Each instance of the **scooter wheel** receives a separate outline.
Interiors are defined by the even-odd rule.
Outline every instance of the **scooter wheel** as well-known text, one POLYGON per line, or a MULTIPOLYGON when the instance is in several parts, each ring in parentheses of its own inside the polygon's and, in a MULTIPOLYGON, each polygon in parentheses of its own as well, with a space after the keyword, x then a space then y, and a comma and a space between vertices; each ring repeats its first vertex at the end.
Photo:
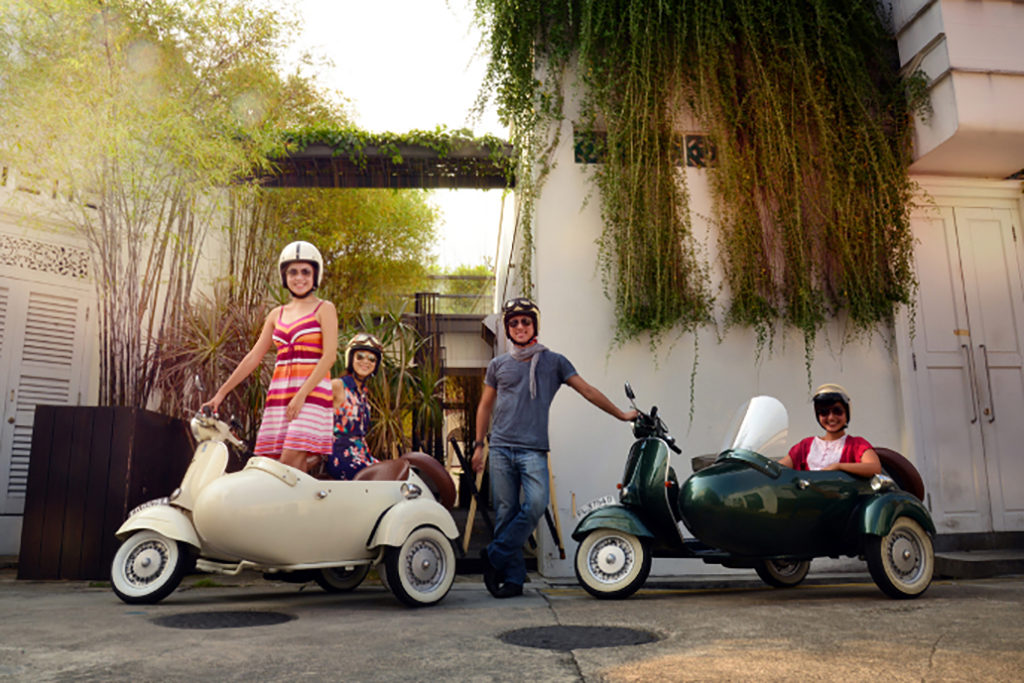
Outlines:
POLYGON ((926 590, 931 582, 934 569, 934 554, 931 538, 917 522, 907 517, 898 517, 887 535, 881 536, 867 536, 865 543, 865 556, 871 576, 878 587, 889 597, 899 599, 916 598, 926 590))
POLYGON ((628 597, 637 591, 645 582, 650 572, 652 559, 648 541, 618 530, 604 528, 591 531, 579 545, 575 558, 575 572, 578 580, 587 592, 600 599, 619 599, 628 597))
POLYGON ((327 568, 321 570, 315 574, 315 580, 323 590, 333 593, 350 592, 360 585, 366 577, 370 569, 369 565, 357 565, 347 570, 343 567, 327 568))
POLYGON ((450 589, 455 577, 455 555, 450 541, 437 527, 421 526, 412 531, 401 546, 387 548, 384 560, 387 585, 398 600, 411 607, 433 605, 445 597, 450 589))
POLYGON ((111 582, 114 593, 124 602, 130 604, 150 604, 158 602, 176 589, 187 571, 191 568, 193 559, 190 545, 170 539, 154 531, 145 530, 135 533, 123 542, 115 555, 111 569, 111 582))
POLYGON ((809 571, 810 565, 810 560, 796 561, 766 559, 761 561, 755 566, 755 570, 760 578, 768 585, 778 588, 788 588, 797 586, 805 579, 809 571))

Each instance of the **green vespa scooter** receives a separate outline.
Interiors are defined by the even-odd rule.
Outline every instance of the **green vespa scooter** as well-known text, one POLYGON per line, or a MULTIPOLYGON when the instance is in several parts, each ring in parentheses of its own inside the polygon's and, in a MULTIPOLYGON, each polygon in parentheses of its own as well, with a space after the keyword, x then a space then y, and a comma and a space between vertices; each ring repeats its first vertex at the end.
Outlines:
MULTIPOLYGON (((764 582, 775 587, 793 587, 805 579, 813 557, 863 557, 877 586, 891 598, 916 598, 931 584, 934 565, 932 539, 936 528, 919 497, 924 497, 919 475, 902 456, 886 449, 876 449, 887 473, 864 478, 833 471, 795 471, 762 454, 778 450, 786 441, 788 418, 782 402, 766 395, 750 399, 737 415, 725 447, 713 461, 680 483, 671 456, 681 452, 655 408, 633 421, 634 441, 627 456, 617 502, 610 495, 591 504, 571 535, 579 544, 575 558, 576 578, 591 595, 600 598, 626 598, 646 582, 653 557, 694 558, 732 568, 753 568, 764 582), (684 527, 694 538, 684 537, 684 527)), ((627 382, 626 394, 635 407, 633 391, 627 382)))

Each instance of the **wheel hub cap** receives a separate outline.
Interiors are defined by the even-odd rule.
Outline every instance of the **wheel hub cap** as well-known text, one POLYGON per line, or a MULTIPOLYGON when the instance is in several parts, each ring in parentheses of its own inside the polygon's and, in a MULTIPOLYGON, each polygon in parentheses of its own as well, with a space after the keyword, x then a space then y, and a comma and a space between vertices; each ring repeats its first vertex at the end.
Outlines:
POLYGON ((430 585, 438 580, 440 565, 440 556, 434 547, 428 544, 419 544, 410 554, 408 564, 409 576, 419 585, 430 585))
POLYGON ((166 561, 166 551, 157 543, 146 543, 137 548, 129 559, 127 565, 129 577, 134 583, 148 583, 160 574, 166 561))
POLYGON ((917 558, 917 549, 913 542, 909 539, 904 537, 899 537, 893 540, 891 551, 891 557, 894 568, 902 574, 907 575, 912 573, 918 565, 917 558))

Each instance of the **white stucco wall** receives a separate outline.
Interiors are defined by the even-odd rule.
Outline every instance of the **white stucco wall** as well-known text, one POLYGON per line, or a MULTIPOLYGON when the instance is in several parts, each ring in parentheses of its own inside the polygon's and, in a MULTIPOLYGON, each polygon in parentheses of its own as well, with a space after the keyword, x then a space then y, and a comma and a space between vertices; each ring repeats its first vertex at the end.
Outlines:
MULTIPOLYGON (((598 197, 587 180, 592 169, 573 163, 572 123, 564 122, 556 167, 547 180, 536 209, 536 299, 541 309, 541 339, 547 346, 568 356, 582 377, 626 408, 623 383, 630 380, 644 411, 656 404, 684 452, 673 464, 683 478, 690 472, 690 457, 718 451, 735 411, 752 395, 767 394, 780 398, 790 413, 790 441, 818 432, 809 401, 813 383, 840 382, 852 395, 852 433, 864 436, 877 445, 903 450, 904 440, 896 351, 888 349, 881 336, 844 345, 840 321, 832 324, 818 337, 809 381, 806 373, 802 336, 792 333, 780 336, 759 362, 755 357, 755 338, 751 330, 702 330, 696 339, 698 359, 692 424, 689 419, 689 390, 695 339, 689 334, 664 339, 653 353, 646 338, 613 349, 614 305, 604 296, 596 242, 602 230, 598 197), (592 197, 584 209, 580 205, 589 192, 592 197)), ((551 464, 567 559, 562 561, 544 528, 540 570, 546 576, 572 576, 575 545, 570 536, 573 526, 573 500, 578 507, 601 495, 614 493, 632 437, 629 425, 604 414, 566 387, 555 397, 551 418, 551 464)), ((712 214, 705 171, 689 168, 686 173, 693 216, 712 214)), ((657 560, 653 574, 699 574, 734 572, 692 560, 657 560)), ((714 238, 702 219, 693 219, 700 240, 715 258, 714 238)), ((711 285, 717 293, 721 279, 717 268, 711 285)), ((815 571, 830 566, 827 561, 815 561, 815 571)))

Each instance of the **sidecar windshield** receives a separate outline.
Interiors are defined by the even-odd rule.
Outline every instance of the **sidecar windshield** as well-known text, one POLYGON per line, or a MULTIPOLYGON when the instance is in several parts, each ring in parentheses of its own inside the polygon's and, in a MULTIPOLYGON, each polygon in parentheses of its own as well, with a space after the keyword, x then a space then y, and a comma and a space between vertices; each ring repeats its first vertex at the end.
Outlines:
POLYGON ((720 451, 731 449, 744 449, 753 451, 776 461, 787 454, 788 415, 784 405, 776 398, 769 396, 755 396, 741 406, 733 420, 720 451))

